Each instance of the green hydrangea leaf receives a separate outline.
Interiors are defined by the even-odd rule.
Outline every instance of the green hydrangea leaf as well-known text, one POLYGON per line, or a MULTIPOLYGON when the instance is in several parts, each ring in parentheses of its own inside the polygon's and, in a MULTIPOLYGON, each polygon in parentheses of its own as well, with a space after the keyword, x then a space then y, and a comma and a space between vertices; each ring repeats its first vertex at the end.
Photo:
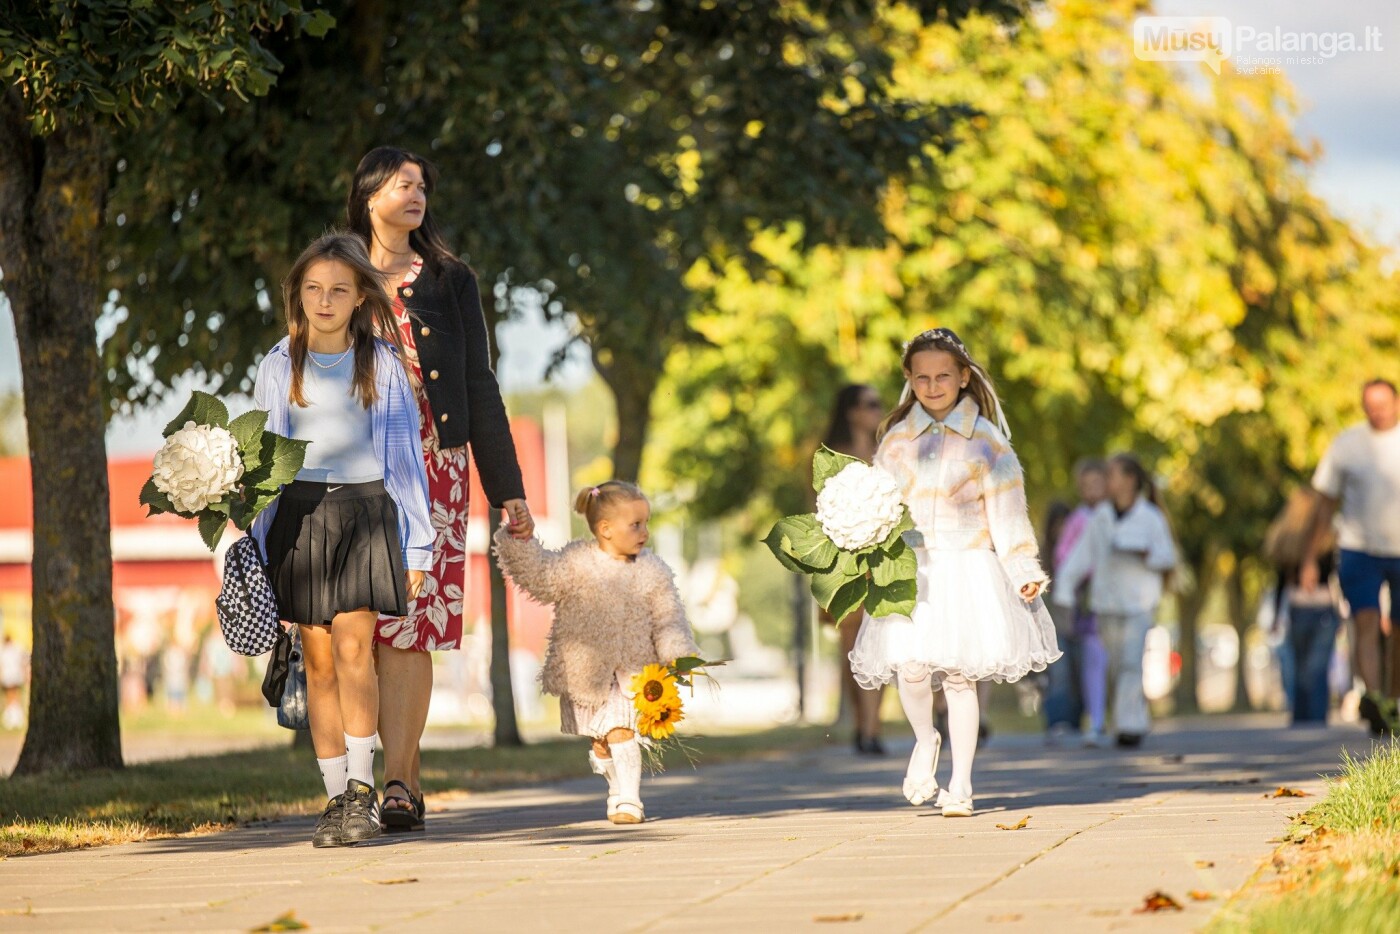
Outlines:
POLYGON ((852 463, 864 463, 860 459, 834 451, 824 445, 816 453, 813 460, 813 489, 820 494, 827 480, 852 463))
POLYGON ((150 478, 142 488, 139 499, 140 504, 149 507, 148 516, 164 513, 177 513, 177 510, 166 494, 159 490, 154 483, 154 479, 150 478))
POLYGON ((211 552, 215 550, 217 544, 229 521, 227 515, 213 510, 206 510, 199 513, 198 526, 200 535, 211 552))
POLYGON ((222 401, 215 396, 199 391, 195 391, 183 409, 164 429, 163 436, 167 438, 191 421, 198 425, 207 425, 228 428, 229 418, 227 408, 222 401))
MULTIPOLYGON (((840 621, 859 609, 867 598, 869 581, 863 574, 850 579, 831 594, 827 602, 823 606, 835 620, 840 621)), ((816 579, 814 577, 814 595, 816 579)))
POLYGON ((915 579, 899 580, 885 586, 871 586, 867 593, 862 596, 865 610, 873 617, 896 615, 912 616, 917 596, 917 585, 915 579))
POLYGON ((830 569, 836 561, 839 551, 822 530, 813 514, 805 514, 781 518, 774 526, 764 541, 781 563, 790 570, 801 573, 818 573, 830 569))
POLYGON ((268 412, 254 409, 240 415, 229 423, 228 428, 238 445, 240 454, 243 458, 246 470, 257 465, 250 463, 251 459, 260 455, 261 439, 268 417, 268 412))
POLYGON ((877 587, 887 587, 899 581, 915 579, 917 574, 917 553, 900 539, 896 539, 895 546, 874 552, 869 557, 869 565, 872 577, 872 583, 877 587))

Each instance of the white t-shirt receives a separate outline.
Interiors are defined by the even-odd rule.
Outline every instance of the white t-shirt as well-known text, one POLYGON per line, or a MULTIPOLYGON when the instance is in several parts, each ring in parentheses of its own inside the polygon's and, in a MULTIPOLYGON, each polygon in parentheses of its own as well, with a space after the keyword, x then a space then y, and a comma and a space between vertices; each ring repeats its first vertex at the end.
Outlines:
POLYGON ((1374 431, 1367 422, 1345 430, 1336 438, 1319 465, 1313 479, 1313 486, 1320 492, 1340 502, 1337 530, 1340 548, 1383 557, 1400 557, 1400 427, 1384 431, 1374 431))

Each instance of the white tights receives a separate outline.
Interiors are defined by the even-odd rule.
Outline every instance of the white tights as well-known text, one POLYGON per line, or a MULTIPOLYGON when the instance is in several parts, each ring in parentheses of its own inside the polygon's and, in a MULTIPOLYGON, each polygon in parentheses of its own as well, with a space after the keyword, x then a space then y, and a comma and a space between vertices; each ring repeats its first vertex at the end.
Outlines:
MULTIPOLYGON (((958 797, 970 797, 972 793, 971 775, 980 727, 980 709, 976 684, 960 676, 949 676, 943 680, 942 687, 947 705, 952 763, 952 779, 948 790, 958 797)), ((931 763, 936 742, 933 707, 933 680, 929 675, 913 682, 902 675, 897 680, 899 696, 917 742, 915 757, 910 764, 909 775, 923 775, 931 763)))

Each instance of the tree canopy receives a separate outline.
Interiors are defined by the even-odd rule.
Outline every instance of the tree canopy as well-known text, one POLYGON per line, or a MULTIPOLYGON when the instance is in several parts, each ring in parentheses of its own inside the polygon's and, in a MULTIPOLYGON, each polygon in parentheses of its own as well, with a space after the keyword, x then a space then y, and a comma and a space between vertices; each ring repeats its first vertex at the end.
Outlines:
MULTIPOLYGON (((104 351, 122 405, 141 402, 193 366, 218 382, 240 385, 277 328, 266 294, 306 239, 343 216, 342 198, 359 154, 386 141, 420 151, 443 166, 443 182, 432 206, 457 246, 498 290, 499 312, 508 313, 512 285, 530 285, 550 295, 549 312, 574 316, 617 400, 621 433, 615 462, 619 474, 636 474, 654 386, 670 348, 687 338, 697 295, 684 276, 704 256, 762 257, 748 246, 755 229, 794 220, 809 242, 876 242, 884 236, 880 199, 889 181, 907 174, 964 114, 958 107, 916 102, 892 92, 882 2, 563 2, 380 2, 326 4, 340 26, 319 43, 269 40, 286 71, 266 96, 221 111, 194 100, 124 141, 124 163, 112 193, 109 275, 129 316, 104 351)), ((1012 18, 1020 4, 958 0, 905 6, 909 17, 957 22, 976 10, 1012 18)))

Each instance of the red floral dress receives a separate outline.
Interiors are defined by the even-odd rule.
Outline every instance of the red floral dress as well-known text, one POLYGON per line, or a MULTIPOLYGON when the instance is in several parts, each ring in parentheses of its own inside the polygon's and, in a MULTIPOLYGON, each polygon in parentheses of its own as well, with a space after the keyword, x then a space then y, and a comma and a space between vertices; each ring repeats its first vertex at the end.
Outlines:
MULTIPOLYGON (((425 390, 411 321, 397 292, 394 301, 395 314, 406 355, 406 367, 419 408, 426 470, 431 504, 431 522, 436 534, 433 551, 433 568, 426 574, 422 593, 410 603, 408 617, 379 617, 375 641, 396 648, 414 651, 450 650, 460 647, 463 633, 463 608, 467 567, 466 539, 469 495, 468 456, 466 446, 440 450, 436 426, 425 390)), ((421 272, 422 259, 415 260, 401 287, 407 288, 421 272)))

